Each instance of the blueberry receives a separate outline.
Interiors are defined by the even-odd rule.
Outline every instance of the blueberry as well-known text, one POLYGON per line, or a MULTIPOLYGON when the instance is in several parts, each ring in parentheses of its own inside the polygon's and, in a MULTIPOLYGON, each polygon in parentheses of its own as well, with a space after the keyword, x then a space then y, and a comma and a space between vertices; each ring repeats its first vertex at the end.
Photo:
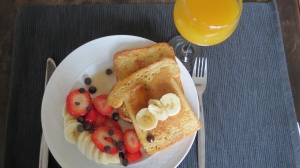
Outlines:
POLYGON ((82 117, 77 117, 77 121, 81 123, 85 122, 84 121, 84 118, 82 117))
POLYGON ((97 90, 98 89, 94 86, 90 86, 92 87, 88 87, 90 88, 88 89, 91 94, 95 93, 97 90))
POLYGON ((124 144, 124 142, 122 141, 118 141, 117 144, 118 147, 122 147, 124 144))
POLYGON ((111 128, 108 132, 108 133, 111 137, 114 133, 114 132, 111 128))
POLYGON ((88 78, 85 78, 84 82, 86 85, 90 85, 92 81, 91 78, 87 77, 88 78))
POLYGON ((85 89, 84 88, 80 88, 79 91, 81 93, 85 92, 85 89))
POLYGON ((113 113, 112 118, 114 119, 112 120, 118 121, 119 119, 119 114, 117 113, 113 113))
POLYGON ((104 149, 108 154, 111 150, 111 147, 109 146, 105 146, 104 149))
POLYGON ((92 106, 87 106, 86 109, 87 111, 91 111, 92 110, 92 106))
POLYGON ((85 122, 83 125, 85 131, 86 130, 87 131, 91 129, 91 125, 90 124, 85 122))
POLYGON ((90 105, 86 107, 86 110, 89 111, 92 109, 92 106, 90 105))
POLYGON ((77 126, 77 128, 78 132, 82 132, 84 129, 83 125, 81 124, 77 126))
POLYGON ((107 76, 108 75, 112 74, 112 70, 111 69, 107 69, 106 72, 107 76))

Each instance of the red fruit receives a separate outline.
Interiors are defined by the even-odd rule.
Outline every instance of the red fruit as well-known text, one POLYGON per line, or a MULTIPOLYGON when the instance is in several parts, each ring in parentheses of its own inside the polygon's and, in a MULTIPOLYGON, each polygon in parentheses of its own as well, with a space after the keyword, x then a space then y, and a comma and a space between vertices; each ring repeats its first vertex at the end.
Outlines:
POLYGON ((113 107, 107 104, 107 99, 108 95, 104 94, 98 96, 94 99, 94 103, 93 101, 95 107, 98 112, 104 115, 107 115, 111 113, 114 109, 113 107))
POLYGON ((111 118, 107 116, 104 117, 106 117, 104 123, 103 124, 104 126, 108 126, 116 128, 120 130, 121 130, 121 128, 119 124, 114 120, 111 118))
POLYGON ((131 153, 135 153, 139 151, 140 151, 141 145, 141 144, 134 129, 128 129, 124 134, 124 140, 125 150, 131 153))
POLYGON ((85 122, 89 123, 91 125, 95 125, 95 123, 97 119, 97 117, 99 113, 93 108, 88 112, 87 113, 84 118, 85 120, 85 122))
POLYGON ((83 92, 81 93, 78 88, 77 90, 74 90, 69 93, 66 99, 66 109, 69 114, 75 117, 83 116, 88 112, 86 108, 91 105, 92 105, 92 103, 90 95, 87 91, 83 90, 83 92))
POLYGON ((110 117, 103 115, 99 113, 98 112, 97 118, 95 124, 95 126, 101 126, 105 125, 105 121, 108 120, 106 119, 110 117))
POLYGON ((118 153, 118 151, 117 146, 113 145, 113 142, 116 141, 116 142, 123 141, 123 134, 121 130, 111 127, 103 126, 99 126, 92 134, 92 139, 93 143, 97 146, 97 148, 103 152, 109 153, 110 154, 114 154, 118 153), (109 135, 108 131, 113 130, 113 135, 109 135), (109 146, 110 150, 104 150, 108 148, 109 146))
POLYGON ((108 116, 103 115, 99 113, 93 108, 85 115, 85 121, 91 125, 95 126, 99 126, 103 125, 107 117, 108 116))
POLYGON ((125 158, 129 161, 127 162, 132 162, 136 161, 142 157, 142 153, 139 151, 135 153, 131 153, 127 151, 125 151, 125 158))

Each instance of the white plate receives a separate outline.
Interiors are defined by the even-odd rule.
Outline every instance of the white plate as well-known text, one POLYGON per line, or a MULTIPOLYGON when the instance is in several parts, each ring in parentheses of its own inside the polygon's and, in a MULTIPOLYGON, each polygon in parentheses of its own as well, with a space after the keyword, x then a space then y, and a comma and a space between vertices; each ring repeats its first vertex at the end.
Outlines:
MULTIPOLYGON (((45 138, 51 152, 60 165, 65 168, 100 167, 108 167, 110 168, 125 167, 121 165, 110 164, 106 165, 98 164, 89 160, 78 150, 77 146, 66 141, 64 137, 62 110, 65 104, 65 99, 71 89, 78 86, 82 81, 83 76, 93 76, 96 72, 113 66, 113 57, 115 53, 121 50, 152 45, 156 43, 154 42, 140 37, 123 35, 118 35, 100 38, 87 43, 78 48, 68 55, 59 65, 53 74, 49 81, 44 94, 42 105, 42 112, 41 116, 42 120, 42 126, 45 138)), ((195 137, 196 133, 184 138, 182 141, 164 150, 133 164, 130 164, 131 167, 156 167, 176 167, 184 158, 190 149, 195 137)), ((178 61, 181 73, 181 79, 184 89, 186 97, 196 115, 199 119, 199 107, 196 89, 192 80, 189 74, 181 62, 177 60, 178 61)))

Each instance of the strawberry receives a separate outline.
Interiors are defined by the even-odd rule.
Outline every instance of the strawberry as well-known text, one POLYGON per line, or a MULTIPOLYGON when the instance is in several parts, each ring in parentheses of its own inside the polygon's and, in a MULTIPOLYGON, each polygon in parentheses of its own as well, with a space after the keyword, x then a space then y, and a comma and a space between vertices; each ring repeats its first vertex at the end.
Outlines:
POLYGON ((95 107, 98 112, 104 115, 107 115, 111 113, 114 109, 113 107, 107 104, 107 99, 108 95, 104 94, 97 96, 94 100, 93 102, 95 107))
POLYGON ((95 124, 95 126, 100 126, 105 125, 105 121, 108 119, 106 118, 110 118, 108 116, 100 114, 101 113, 98 113, 97 118, 95 124))
POLYGON ((92 134, 92 139, 93 143, 97 146, 98 149, 109 154, 114 154, 118 153, 118 149, 116 145, 114 145, 114 142, 118 142, 122 141, 123 143, 123 135, 122 131, 113 127, 103 126, 99 126, 92 134), (109 135, 111 134, 108 132, 113 132, 113 134, 109 135))
POLYGON ((86 108, 91 105, 92 105, 91 97, 90 97, 89 93, 85 90, 81 88, 82 89, 77 89, 70 92, 68 95, 66 99, 66 109, 69 114, 75 117, 84 116, 88 111, 86 108))
POLYGON ((93 108, 89 111, 88 111, 84 118, 85 122, 89 123, 91 125, 95 125, 96 119, 97 121, 98 112, 93 108))
POLYGON ((128 129, 124 134, 124 140, 125 150, 131 153, 135 153, 139 151, 140 151, 141 145, 141 144, 134 129, 128 129))
POLYGON ((86 122, 93 126, 99 126, 103 125, 105 121, 108 117, 99 113, 93 108, 85 115, 85 122, 86 122))
POLYGON ((106 116, 105 120, 103 124, 105 126, 110 126, 118 129, 121 130, 121 127, 120 126, 116 121, 111 118, 107 116, 106 116))
POLYGON ((93 107, 85 116, 84 119, 85 117, 85 122, 86 122, 93 126, 108 126, 113 127, 117 129, 121 130, 121 128, 119 124, 111 118, 109 116, 98 113, 93 107))
POLYGON ((127 151, 125 151, 125 156, 128 161, 128 162, 132 162, 136 161, 142 157, 142 153, 139 151, 135 153, 131 153, 127 151))

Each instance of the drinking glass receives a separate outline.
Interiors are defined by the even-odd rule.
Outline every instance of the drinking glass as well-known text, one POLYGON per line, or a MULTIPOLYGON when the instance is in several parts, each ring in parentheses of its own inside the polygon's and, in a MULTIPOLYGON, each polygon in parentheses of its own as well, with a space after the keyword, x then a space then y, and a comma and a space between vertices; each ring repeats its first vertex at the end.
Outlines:
POLYGON ((194 54, 202 54, 201 46, 210 46, 218 44, 225 40, 233 33, 237 26, 242 12, 242 0, 176 0, 174 8, 174 19, 175 25, 177 29, 181 35, 173 38, 169 41, 169 44, 174 47, 175 54, 183 63, 187 63, 192 62, 194 54))

